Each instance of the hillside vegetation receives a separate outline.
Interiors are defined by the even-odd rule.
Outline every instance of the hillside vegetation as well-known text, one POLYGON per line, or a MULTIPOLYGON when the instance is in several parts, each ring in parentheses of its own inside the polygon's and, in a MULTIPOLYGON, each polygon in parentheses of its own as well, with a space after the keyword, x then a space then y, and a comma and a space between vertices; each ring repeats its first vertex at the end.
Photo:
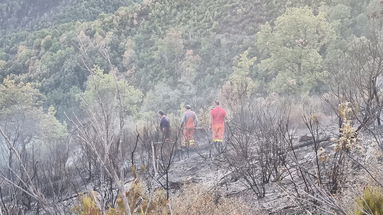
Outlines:
POLYGON ((0 4, 0 214, 173 214, 221 214, 224 210, 231 214, 366 214, 367 210, 382 211, 380 201, 383 181, 381 172, 383 141, 381 115, 383 108, 383 2, 377 0, 141 0, 2 0, 0 4), (210 109, 214 100, 219 100, 228 113, 223 144, 211 145, 210 109), (188 104, 197 114, 199 120, 194 148, 182 146, 181 114, 188 104), (171 124, 170 137, 161 140, 157 114, 160 109, 167 113, 171 124))
POLYGON ((145 1, 141 3, 107 3, 103 1, 61 2, 46 4, 45 12, 38 4, 28 5, 28 1, 12 1, 12 3, 3 3, 5 12, 0 16, 7 24, 14 16, 6 13, 13 13, 20 19, 24 18, 32 22, 39 19, 37 13, 56 13, 45 20, 53 20, 62 13, 64 17, 49 23, 46 28, 30 32, 18 26, 19 31, 3 34, 0 38, 0 80, 9 77, 18 81, 34 83, 47 98, 47 105, 56 106, 60 119, 64 111, 74 107, 74 93, 84 89, 84 84, 91 70, 95 65, 100 66, 107 73, 113 72, 144 92, 143 111, 149 111, 155 107, 172 112, 179 107, 180 103, 189 103, 198 108, 203 106, 219 94, 224 83, 232 77, 236 77, 235 66, 239 64, 239 56, 247 51, 249 57, 256 57, 256 61, 251 65, 245 75, 255 82, 257 96, 264 96, 274 92, 285 94, 316 94, 328 91, 327 81, 337 58, 342 54, 355 39, 368 34, 368 21, 372 14, 380 14, 374 2, 345 0, 329 2, 307 1, 238 1, 225 0, 213 1, 205 0, 196 2, 168 0, 164 1, 145 1), (32 12, 12 12, 13 4, 17 4, 20 11, 24 9, 32 12), (120 4, 129 4, 129 6, 117 8, 120 4), (118 9, 111 14, 104 14, 114 9, 118 9), (103 14, 95 12, 103 8, 103 14), (39 8, 38 12, 33 12, 33 8, 39 8))

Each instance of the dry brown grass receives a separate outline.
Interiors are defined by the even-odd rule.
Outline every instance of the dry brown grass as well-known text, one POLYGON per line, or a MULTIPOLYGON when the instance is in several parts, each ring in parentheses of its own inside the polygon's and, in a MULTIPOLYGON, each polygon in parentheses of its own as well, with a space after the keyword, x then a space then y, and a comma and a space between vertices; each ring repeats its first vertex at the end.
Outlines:
POLYGON ((171 204, 174 215, 203 215, 207 214, 212 215, 250 215, 255 213, 252 213, 249 205, 242 200, 238 198, 230 198, 220 197, 216 195, 212 192, 198 185, 193 185, 195 186, 190 186, 183 190, 179 195, 172 199, 171 204))
MULTIPOLYGON (((199 185, 188 186, 177 195, 168 201, 164 191, 159 189, 149 197, 144 191, 141 182, 138 182, 133 184, 131 188, 126 194, 129 200, 132 215, 204 215, 248 215, 255 214, 251 209, 249 205, 239 198, 227 198, 218 196, 199 185)), ((101 214, 101 210, 99 206, 91 195, 86 195, 81 197, 77 205, 73 209, 74 214, 83 215, 94 215, 101 214)), ((107 215, 120 215, 124 214, 124 206, 123 206, 120 198, 118 198, 116 208, 109 208, 106 212, 107 215)))

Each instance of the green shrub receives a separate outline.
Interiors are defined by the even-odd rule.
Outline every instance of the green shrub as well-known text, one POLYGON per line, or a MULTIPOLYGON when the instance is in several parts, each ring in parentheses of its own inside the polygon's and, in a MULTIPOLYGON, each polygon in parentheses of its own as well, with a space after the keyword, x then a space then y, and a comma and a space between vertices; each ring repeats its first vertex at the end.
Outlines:
POLYGON ((361 197, 356 201, 357 207, 355 214, 356 215, 383 215, 383 193, 382 189, 375 187, 369 187, 367 188, 366 188, 361 197))

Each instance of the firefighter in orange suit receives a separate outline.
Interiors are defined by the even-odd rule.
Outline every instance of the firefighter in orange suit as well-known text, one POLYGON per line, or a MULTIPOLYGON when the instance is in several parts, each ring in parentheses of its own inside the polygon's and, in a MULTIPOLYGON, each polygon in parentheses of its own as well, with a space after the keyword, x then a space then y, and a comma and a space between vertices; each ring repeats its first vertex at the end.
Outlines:
POLYGON ((225 119, 227 114, 225 110, 220 105, 219 101, 215 101, 215 106, 211 111, 211 121, 212 135, 212 139, 213 143, 219 143, 223 142, 224 138, 225 126, 225 119))
POLYGON ((183 116, 182 124, 183 128, 183 145, 186 146, 190 146, 195 144, 195 141, 194 136, 198 121, 195 112, 191 110, 191 106, 189 105, 187 105, 185 106, 186 110, 183 116))

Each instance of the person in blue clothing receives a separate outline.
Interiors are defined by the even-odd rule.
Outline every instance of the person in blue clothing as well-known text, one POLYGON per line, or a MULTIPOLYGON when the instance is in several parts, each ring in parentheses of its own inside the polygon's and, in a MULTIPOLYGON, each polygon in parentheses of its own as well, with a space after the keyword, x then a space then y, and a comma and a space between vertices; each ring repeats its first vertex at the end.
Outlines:
POLYGON ((161 118, 160 119, 160 128, 162 135, 162 140, 163 142, 171 140, 170 139, 170 121, 166 114, 162 111, 160 111, 158 112, 161 118))

